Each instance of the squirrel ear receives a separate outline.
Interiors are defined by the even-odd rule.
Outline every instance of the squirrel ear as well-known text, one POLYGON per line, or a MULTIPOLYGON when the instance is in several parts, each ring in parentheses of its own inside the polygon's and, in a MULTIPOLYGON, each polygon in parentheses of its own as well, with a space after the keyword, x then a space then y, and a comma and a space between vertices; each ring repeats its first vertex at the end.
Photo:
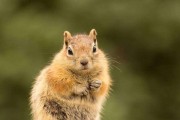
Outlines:
POLYGON ((97 33, 95 29, 92 29, 89 34, 89 38, 90 37, 94 40, 95 44, 97 42, 96 35, 97 37, 97 33))
POLYGON ((72 37, 70 32, 68 31, 64 31, 64 42, 67 47, 68 45, 69 40, 72 38, 72 37))

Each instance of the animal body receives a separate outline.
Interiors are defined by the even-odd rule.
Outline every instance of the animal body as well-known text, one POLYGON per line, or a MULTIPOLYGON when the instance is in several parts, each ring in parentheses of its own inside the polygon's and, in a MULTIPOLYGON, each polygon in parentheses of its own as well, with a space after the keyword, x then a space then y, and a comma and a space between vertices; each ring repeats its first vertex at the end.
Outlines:
POLYGON ((92 29, 88 35, 80 34, 72 36, 70 32, 66 31, 64 33, 64 44, 62 49, 55 56, 51 63, 42 70, 39 75, 36 79, 32 89, 31 94, 30 100, 33 120, 100 120, 100 113, 102 109, 102 106, 108 94, 111 84, 111 79, 109 73, 109 68, 108 61, 103 51, 98 48, 97 35, 96 30, 92 29))

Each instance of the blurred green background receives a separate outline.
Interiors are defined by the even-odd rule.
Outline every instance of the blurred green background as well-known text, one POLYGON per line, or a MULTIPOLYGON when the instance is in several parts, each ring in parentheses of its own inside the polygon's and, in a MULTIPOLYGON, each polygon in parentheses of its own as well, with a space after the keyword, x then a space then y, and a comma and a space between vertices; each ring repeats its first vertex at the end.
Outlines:
POLYGON ((0 0, 0 120, 30 120, 29 97, 32 84, 34 79, 42 68, 50 62, 54 54, 61 49, 63 42, 63 32, 68 29, 72 34, 81 33, 88 33, 93 28, 97 29, 99 46, 106 52, 111 59, 111 72, 114 83, 112 92, 104 108, 102 116, 102 120, 180 120, 180 43, 180 0, 101 0, 0 0))

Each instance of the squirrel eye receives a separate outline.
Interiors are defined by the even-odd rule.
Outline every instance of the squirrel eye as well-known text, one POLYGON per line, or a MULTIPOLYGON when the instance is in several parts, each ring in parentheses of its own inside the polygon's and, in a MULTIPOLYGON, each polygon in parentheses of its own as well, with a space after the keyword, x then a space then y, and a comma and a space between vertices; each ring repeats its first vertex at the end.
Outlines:
POLYGON ((69 55, 73 55, 72 49, 69 47, 68 48, 68 53, 69 55))
POLYGON ((93 46, 93 53, 97 52, 96 51, 96 46, 93 46))

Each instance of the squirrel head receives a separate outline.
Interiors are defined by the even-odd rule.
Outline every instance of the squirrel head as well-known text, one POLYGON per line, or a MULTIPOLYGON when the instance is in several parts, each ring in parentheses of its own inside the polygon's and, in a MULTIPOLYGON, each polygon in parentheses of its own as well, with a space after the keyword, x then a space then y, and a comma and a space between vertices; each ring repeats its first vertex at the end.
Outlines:
POLYGON ((104 60, 104 55, 102 51, 98 48, 97 37, 96 39, 97 33, 95 29, 92 29, 88 35, 78 34, 80 35, 71 36, 71 33, 67 31, 64 32, 64 43, 63 48, 61 51, 61 65, 65 66, 68 69, 72 70, 76 72, 83 72, 85 73, 90 72, 97 69, 98 68, 103 68, 99 65, 102 65, 102 60, 104 60))

